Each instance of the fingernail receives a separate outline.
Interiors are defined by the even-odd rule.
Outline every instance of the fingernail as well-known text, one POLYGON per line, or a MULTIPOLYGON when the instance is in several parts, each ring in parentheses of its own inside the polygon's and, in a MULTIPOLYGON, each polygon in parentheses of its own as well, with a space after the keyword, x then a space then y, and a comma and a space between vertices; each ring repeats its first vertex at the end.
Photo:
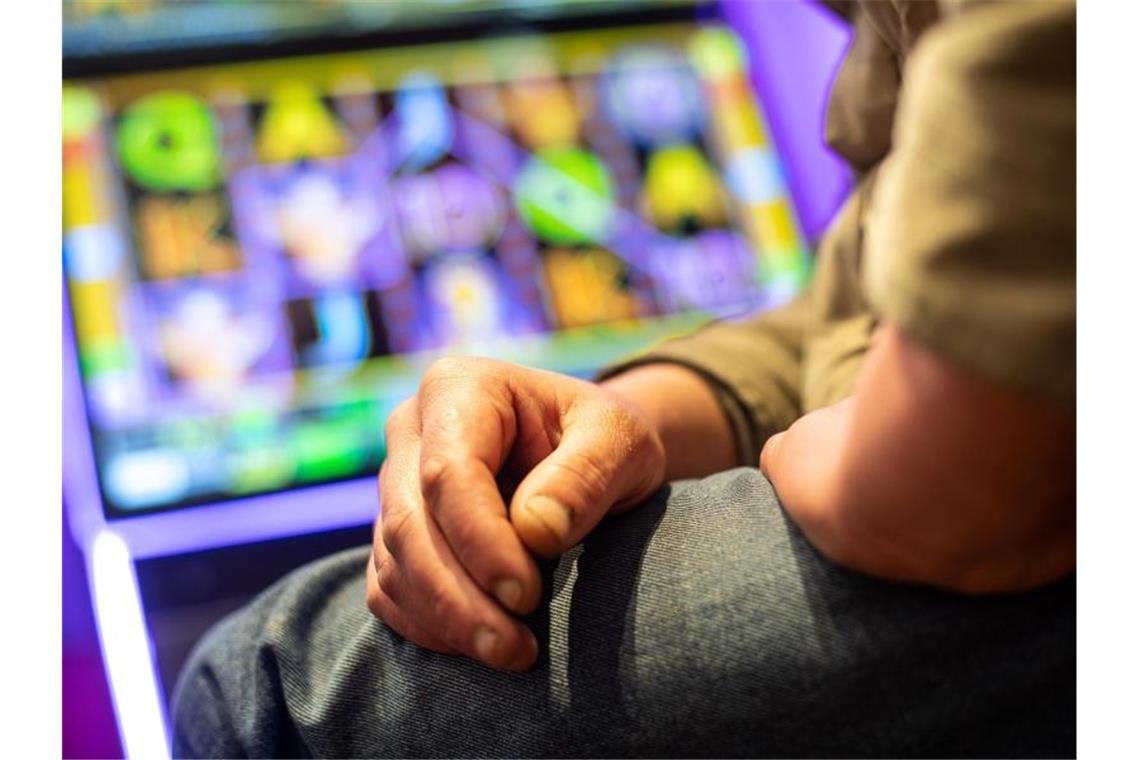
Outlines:
POLYGON ((537 660, 539 646, 537 640, 532 633, 528 631, 525 640, 525 645, 516 655, 512 663, 508 667, 513 670, 528 670, 537 660))
POLYGON ((476 652, 479 658, 484 661, 489 661, 493 659, 499 638, 499 634, 493 630, 484 626, 480 626, 476 631, 474 638, 474 644, 476 652))
POLYGON ((560 542, 565 541, 570 532, 572 515, 568 509, 560 503, 548 497, 542 496, 534 496, 527 501, 525 506, 560 542))
POLYGON ((504 579, 496 582, 493 587, 493 591, 497 599, 506 607, 512 610, 516 609, 521 600, 522 594, 521 584, 517 580, 511 579, 504 579))

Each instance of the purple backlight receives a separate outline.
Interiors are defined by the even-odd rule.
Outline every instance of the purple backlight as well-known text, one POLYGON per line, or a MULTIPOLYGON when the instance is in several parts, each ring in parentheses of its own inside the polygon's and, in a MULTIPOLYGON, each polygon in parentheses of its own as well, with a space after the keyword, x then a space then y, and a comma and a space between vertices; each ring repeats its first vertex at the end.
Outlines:
POLYGON ((746 0, 721 0, 722 15, 746 43, 751 60, 752 82, 766 111, 776 144, 787 165, 789 186, 808 240, 818 240, 851 187, 851 176, 846 164, 823 144, 823 119, 833 77, 850 40, 850 30, 844 22, 818 3, 805 0, 789 2, 746 0))

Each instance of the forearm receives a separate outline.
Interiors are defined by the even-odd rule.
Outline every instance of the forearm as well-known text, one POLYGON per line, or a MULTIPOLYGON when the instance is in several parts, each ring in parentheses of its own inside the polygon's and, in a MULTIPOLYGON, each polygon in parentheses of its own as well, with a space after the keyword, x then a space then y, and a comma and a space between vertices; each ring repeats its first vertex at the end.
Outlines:
POLYGON ((666 480, 705 476, 737 465, 736 443, 731 425, 721 404, 708 382, 695 372, 680 365, 662 363, 637 367, 603 381, 602 386, 636 404, 647 417, 661 439, 666 451, 666 480))

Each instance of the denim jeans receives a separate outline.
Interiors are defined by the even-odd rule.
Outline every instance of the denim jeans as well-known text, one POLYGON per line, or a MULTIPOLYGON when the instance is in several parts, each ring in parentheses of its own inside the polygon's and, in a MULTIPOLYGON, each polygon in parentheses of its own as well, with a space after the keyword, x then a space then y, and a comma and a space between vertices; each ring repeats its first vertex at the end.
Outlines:
POLYGON ((877 756, 1074 756, 1075 750, 1076 676, 1075 577, 1028 594, 968 598, 876 580, 837 567, 819 554, 782 511, 768 482, 755 469, 736 469, 698 481, 673 482, 636 510, 604 522, 583 544, 545 568, 546 601, 530 619, 543 651, 536 668, 523 675, 496 672, 474 662, 422 650, 391 631, 365 609, 364 570, 368 548, 344 552, 303 568, 218 625, 199 645, 179 680, 174 707, 175 756, 877 756))

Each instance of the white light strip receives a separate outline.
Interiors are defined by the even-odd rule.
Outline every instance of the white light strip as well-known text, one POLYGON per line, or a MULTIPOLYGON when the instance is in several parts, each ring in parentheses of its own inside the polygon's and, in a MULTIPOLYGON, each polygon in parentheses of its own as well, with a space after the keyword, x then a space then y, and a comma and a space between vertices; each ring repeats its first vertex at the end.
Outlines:
POLYGON ((122 743, 127 758, 170 758, 170 752, 163 709, 151 656, 151 648, 141 606, 133 563, 125 542, 111 530, 103 529, 95 536, 90 554, 91 586, 100 640, 122 743))

